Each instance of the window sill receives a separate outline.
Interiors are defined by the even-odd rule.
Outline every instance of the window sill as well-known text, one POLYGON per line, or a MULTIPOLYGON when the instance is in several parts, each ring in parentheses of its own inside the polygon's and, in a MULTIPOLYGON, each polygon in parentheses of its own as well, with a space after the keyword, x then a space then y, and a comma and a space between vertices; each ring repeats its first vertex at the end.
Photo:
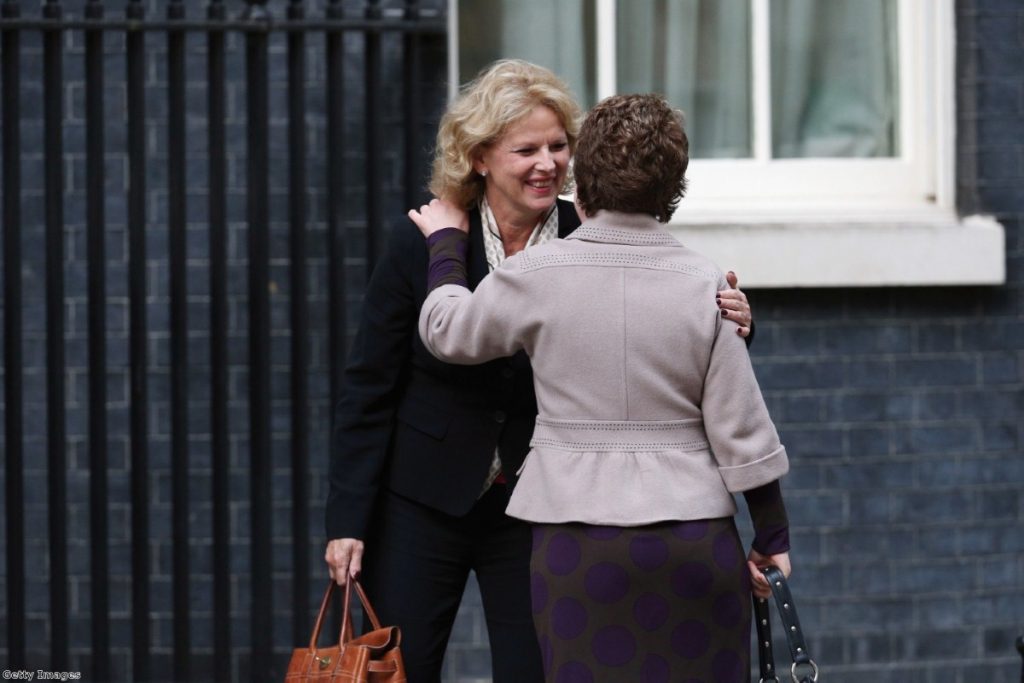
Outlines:
POLYGON ((990 216, 959 217, 947 211, 866 214, 861 216, 813 217, 796 215, 726 216, 700 212, 687 213, 684 205, 674 217, 669 229, 681 242, 710 258, 724 270, 736 271, 743 289, 765 288, 990 285, 1005 284, 1005 234, 1003 226, 990 216))

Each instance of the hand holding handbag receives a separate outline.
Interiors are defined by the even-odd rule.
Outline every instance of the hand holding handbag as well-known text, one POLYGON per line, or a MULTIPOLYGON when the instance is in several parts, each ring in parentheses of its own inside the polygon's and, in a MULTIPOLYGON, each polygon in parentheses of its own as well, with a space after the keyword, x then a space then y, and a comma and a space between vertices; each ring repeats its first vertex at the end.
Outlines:
MULTIPOLYGON (((778 567, 770 566, 761 569, 769 583, 783 626, 793 662, 790 671, 793 683, 813 683, 818 681, 819 668, 809 655, 792 596, 784 575, 778 567)), ((779 683, 772 650, 770 615, 767 599, 753 596, 755 622, 757 633, 761 683, 779 683)))
POLYGON ((338 643, 325 648, 318 648, 320 632, 330 604, 335 585, 333 581, 329 582, 313 629, 308 647, 296 648, 293 652, 285 678, 286 683, 314 682, 321 683, 406 683, 407 679, 399 648, 401 635, 398 626, 382 627, 363 589, 356 579, 349 579, 344 588, 342 624, 338 643), (353 586, 373 629, 357 638, 353 637, 350 606, 351 589, 353 586))

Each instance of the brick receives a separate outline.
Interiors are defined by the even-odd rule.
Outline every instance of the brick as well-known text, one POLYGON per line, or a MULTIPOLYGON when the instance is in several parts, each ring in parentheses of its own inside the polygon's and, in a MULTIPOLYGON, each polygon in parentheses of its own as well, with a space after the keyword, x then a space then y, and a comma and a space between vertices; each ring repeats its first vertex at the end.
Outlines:
POLYGON ((825 479, 826 486, 855 492, 851 497, 851 502, 856 498, 864 497, 864 492, 882 494, 891 489, 913 486, 915 469, 914 463, 908 461, 866 460, 853 463, 833 465, 826 468, 825 479))
POLYGON ((987 452, 994 451, 1010 451, 1019 448, 1020 440, 1020 426, 1015 423, 988 423, 983 426, 982 441, 983 450, 987 452))
POLYGON ((892 362, 887 360, 851 360, 843 364, 844 372, 843 385, 852 388, 872 388, 887 387, 891 385, 892 362))
POLYGON ((970 515, 972 501, 970 494, 959 489, 941 492, 904 492, 894 493, 892 498, 893 508, 893 522, 910 523, 931 524, 961 520, 970 515))
POLYGON ((809 389, 835 387, 841 385, 842 375, 842 368, 833 362, 820 362, 822 363, 760 360, 755 365, 755 372, 763 390, 768 391, 783 389, 809 389))
POLYGON ((847 602, 838 602, 828 607, 830 622, 839 625, 836 630, 840 632, 863 631, 878 632, 881 628, 894 629, 907 629, 913 622, 912 601, 904 599, 871 598, 847 602))
POLYGON ((904 428, 897 431, 894 437, 894 447, 897 453, 915 454, 920 453, 930 453, 941 454, 946 453, 969 452, 975 449, 979 440, 975 426, 968 423, 957 424, 943 423, 942 424, 904 428))
POLYGON ((983 391, 966 391, 961 394, 961 412, 964 416, 995 421, 1012 419, 1024 412, 1024 388, 997 390, 992 386, 983 391))
POLYGON ((888 455, 891 449, 891 430, 885 427, 864 427, 858 426, 848 428, 845 432, 844 455, 851 458, 870 457, 881 455, 888 455))
POLYGON ((978 378, 977 364, 973 358, 951 357, 940 359, 911 359, 894 364, 892 373, 893 381, 896 386, 937 386, 968 385, 976 383, 978 378))
POLYGON ((834 396, 826 403, 826 419, 831 422, 845 421, 852 422, 888 422, 909 419, 912 413, 913 404, 912 395, 892 392, 884 393, 851 393, 834 396))
POLYGON ((863 324, 854 326, 829 326, 825 333, 825 351, 840 354, 866 355, 874 353, 889 354, 910 352, 912 345, 912 328, 906 326, 863 324))

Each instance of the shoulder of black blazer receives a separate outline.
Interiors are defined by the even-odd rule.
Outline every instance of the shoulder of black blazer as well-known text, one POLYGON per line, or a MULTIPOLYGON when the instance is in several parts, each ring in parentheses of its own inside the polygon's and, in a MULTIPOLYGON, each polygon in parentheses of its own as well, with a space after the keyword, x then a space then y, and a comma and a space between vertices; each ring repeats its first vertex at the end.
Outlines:
MULTIPOLYGON (((367 290, 359 330, 346 366, 345 380, 336 412, 329 477, 330 485, 326 512, 328 538, 362 537, 368 525, 373 503, 384 477, 393 417, 413 366, 437 377, 472 377, 484 380, 497 371, 486 366, 452 366, 436 359, 427 352, 416 333, 416 315, 425 298, 428 261, 425 241, 412 222, 403 221, 393 232, 386 251, 374 272, 367 290), (402 358, 390 357, 386 359, 391 371, 377 372, 385 359, 371 359, 387 342, 368 338, 371 313, 374 321, 408 315, 403 336, 409 339, 402 358), (377 296, 388 291, 406 293, 401 297, 377 296), (363 416, 372 410, 375 418, 369 425, 363 416), (402 300, 402 313, 391 309, 402 300)), ((479 213, 471 210, 468 274, 472 289, 488 272, 483 246, 482 229, 479 213)), ((559 199, 556 208, 559 213, 559 237, 565 237, 581 224, 572 203, 559 199)), ((438 405, 444 405, 445 397, 441 394, 431 399, 438 405)), ((524 357, 519 365, 529 366, 524 357)))

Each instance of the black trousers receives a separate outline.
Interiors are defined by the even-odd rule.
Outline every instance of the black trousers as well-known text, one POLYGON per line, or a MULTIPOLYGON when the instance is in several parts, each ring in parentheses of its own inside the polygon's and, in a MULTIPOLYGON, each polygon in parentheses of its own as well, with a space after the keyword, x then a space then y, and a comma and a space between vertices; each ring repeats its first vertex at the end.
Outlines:
POLYGON ((367 538, 362 580, 383 623, 399 625, 402 632, 401 648, 410 683, 432 683, 439 682, 445 651, 470 570, 476 573, 484 609, 491 652, 494 683, 530 683, 543 681, 540 655, 530 608, 530 573, 531 533, 528 525, 503 514, 507 499, 502 485, 494 485, 464 517, 454 517, 386 491, 378 505, 375 526, 367 538))

